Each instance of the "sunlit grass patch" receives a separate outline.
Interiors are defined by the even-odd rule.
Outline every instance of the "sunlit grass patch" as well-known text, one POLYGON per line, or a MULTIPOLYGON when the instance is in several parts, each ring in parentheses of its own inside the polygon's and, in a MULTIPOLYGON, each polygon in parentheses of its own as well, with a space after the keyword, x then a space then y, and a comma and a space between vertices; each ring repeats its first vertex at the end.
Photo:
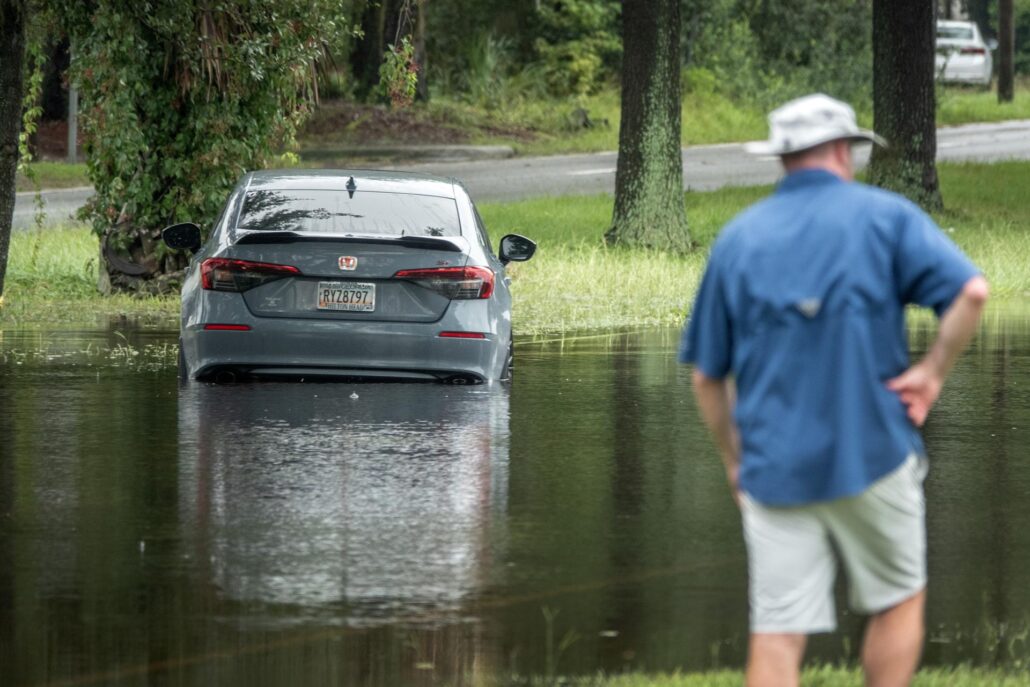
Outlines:
POLYGON ((69 227, 15 232, 12 236, 4 293, 3 307, 0 311, 0 323, 10 325, 43 324, 56 322, 67 323, 93 323, 98 317, 121 316, 170 320, 178 314, 179 300, 177 296, 144 298, 122 295, 103 297, 96 291, 99 248, 97 237, 85 227, 69 227))
POLYGON ((83 228, 60 228, 13 232, 6 281, 7 289, 25 294, 35 294, 58 297, 92 295, 95 290, 99 252, 97 237, 83 228))
MULTIPOLYGON (((539 242, 538 255, 528 263, 513 267, 514 319, 517 332, 535 334, 681 323, 690 305, 710 245, 724 224, 742 209, 771 192, 771 186, 728 188, 685 195, 691 234, 700 249, 685 256, 604 247, 603 236, 610 223, 613 199, 610 195, 534 199, 522 202, 485 204, 480 208, 496 242, 504 233, 519 232, 539 242)), ((947 210, 936 217, 942 228, 986 274, 991 284, 994 308, 1000 303, 1030 303, 1030 205, 1022 198, 1030 184, 1030 164, 1023 162, 993 164, 945 164, 938 166, 947 210)))
POLYGON ((1030 188, 1030 164, 1018 161, 991 164, 967 163, 938 165, 945 211, 934 217, 940 225, 984 272, 991 284, 993 296, 1014 299, 1030 299, 1030 205, 1026 201, 1026 189, 1030 188))
MULTIPOLYGON (((90 186, 85 163, 48 162, 34 162, 29 165, 41 189, 71 188, 86 186, 90 186)), ((19 173, 16 178, 16 188, 18 192, 35 190, 36 186, 28 176, 19 173)))
POLYGON ((510 266, 514 304, 513 323, 520 335, 664 325, 681 325, 688 309, 707 256, 707 248, 723 224, 747 204, 767 193, 769 188, 732 188, 710 193, 687 193, 686 200, 691 234, 700 249, 683 256, 655 251, 605 247, 602 236, 610 224, 613 200, 610 195, 546 198, 510 203, 485 204, 480 208, 495 243, 503 234, 519 232, 538 242, 538 254, 528 263, 510 266))
POLYGON ((698 251, 682 257, 656 251, 609 249, 597 244, 554 245, 547 252, 547 257, 513 267, 511 271, 514 306, 513 322, 519 334, 536 334, 630 327, 682 325, 705 261, 705 256, 698 251))
POLYGON ((1016 84, 1013 101, 1008 103, 999 103, 996 88, 986 89, 978 89, 969 87, 951 86, 939 88, 937 94, 937 122, 939 126, 956 125, 977 122, 992 122, 1030 118, 1030 82, 1021 81, 1016 84))

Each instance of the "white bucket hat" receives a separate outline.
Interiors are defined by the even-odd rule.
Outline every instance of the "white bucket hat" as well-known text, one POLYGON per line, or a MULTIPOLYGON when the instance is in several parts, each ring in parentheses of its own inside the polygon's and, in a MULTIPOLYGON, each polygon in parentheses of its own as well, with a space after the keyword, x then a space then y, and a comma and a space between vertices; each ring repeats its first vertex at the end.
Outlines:
POLYGON ((770 140, 745 143, 745 151, 759 155, 782 155, 802 151, 833 140, 846 139, 870 141, 882 146, 888 145, 884 139, 872 131, 858 128, 853 108, 847 104, 823 94, 813 94, 790 101, 770 113, 768 117, 770 132, 770 140))

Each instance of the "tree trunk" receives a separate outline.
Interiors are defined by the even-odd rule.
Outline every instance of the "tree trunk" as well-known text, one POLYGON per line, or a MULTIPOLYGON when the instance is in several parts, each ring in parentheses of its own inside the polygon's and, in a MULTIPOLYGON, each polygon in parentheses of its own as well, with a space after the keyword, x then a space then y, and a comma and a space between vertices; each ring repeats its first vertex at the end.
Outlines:
POLYGON ((992 26, 991 18, 990 5, 995 0, 966 0, 965 4, 969 19, 977 23, 981 31, 986 27, 992 26))
POLYGON ((25 48, 25 35, 26 5, 25 0, 0 0, 0 306, 2 300, 14 210, 16 188, 15 181, 19 156, 18 151, 18 138, 22 123, 23 77, 23 64, 25 48))
POLYGON ((356 85, 355 92, 359 98, 367 98, 374 92, 379 80, 379 67, 382 63, 384 51, 389 40, 384 40, 386 17, 386 6, 390 0, 367 0, 361 16, 361 28, 364 35, 355 45, 351 55, 351 66, 356 85))
POLYGON ((999 24, 998 47, 999 58, 998 85, 998 103, 1012 102, 1014 97, 1014 0, 999 0, 999 24))
POLYGON ((416 11, 414 42, 414 59, 419 68, 416 90, 416 100, 427 103, 430 99, 427 68, 428 57, 426 47, 426 6, 429 0, 416 0, 416 11))
POLYGON ((935 39, 935 9, 933 0, 915 0, 901 4, 895 0, 873 0, 873 87, 874 129, 888 140, 888 148, 874 147, 870 167, 870 181, 876 185, 901 193, 928 210, 939 210, 942 206, 935 163, 936 151, 936 127, 934 65, 935 39))
POLYGON ((615 202, 612 224, 605 237, 608 243, 656 248, 664 250, 687 251, 691 245, 684 205, 681 144, 680 75, 680 23, 679 0, 623 0, 623 61, 619 150, 616 175, 615 202))

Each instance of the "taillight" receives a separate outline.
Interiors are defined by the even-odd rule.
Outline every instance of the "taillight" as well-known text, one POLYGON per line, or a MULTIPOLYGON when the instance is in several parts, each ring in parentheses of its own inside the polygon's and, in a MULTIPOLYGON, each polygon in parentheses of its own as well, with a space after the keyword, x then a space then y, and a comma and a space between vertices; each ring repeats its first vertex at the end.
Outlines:
POLYGON ((204 330, 209 331, 250 331, 251 327, 249 325, 227 324, 209 323, 204 325, 204 330))
POLYGON ((486 334, 477 332, 461 331, 443 331, 438 334, 439 337, 444 338, 469 339, 474 339, 481 340, 486 339, 486 334))
POLYGON ((965 47, 960 50, 960 53, 964 55, 986 55, 986 49, 978 47, 965 47))
POLYGON ((242 292, 261 285, 287 276, 300 274, 300 270, 294 266, 223 258, 209 258, 201 263, 201 275, 202 287, 208 290, 242 292))
POLYGON ((408 280, 437 292, 450 299, 485 299, 490 297, 494 289, 495 274, 489 269, 484 267, 449 267, 445 268, 434 268, 402 270, 395 274, 394 278, 408 280))

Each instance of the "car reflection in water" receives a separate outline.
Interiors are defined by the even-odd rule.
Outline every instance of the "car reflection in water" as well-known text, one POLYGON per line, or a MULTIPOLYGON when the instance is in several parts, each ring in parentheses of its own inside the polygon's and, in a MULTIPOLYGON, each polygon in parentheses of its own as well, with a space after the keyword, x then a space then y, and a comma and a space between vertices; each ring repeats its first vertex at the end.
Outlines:
POLYGON ((265 610, 278 621, 297 621, 291 614, 354 626, 447 617, 482 588, 496 550, 507 504, 508 448, 508 389, 500 385, 446 388, 418 385, 273 384, 252 386, 191 384, 179 390, 180 508, 184 540, 193 541, 202 582, 215 585, 215 599, 246 602, 251 621, 254 603, 289 606, 265 610))

